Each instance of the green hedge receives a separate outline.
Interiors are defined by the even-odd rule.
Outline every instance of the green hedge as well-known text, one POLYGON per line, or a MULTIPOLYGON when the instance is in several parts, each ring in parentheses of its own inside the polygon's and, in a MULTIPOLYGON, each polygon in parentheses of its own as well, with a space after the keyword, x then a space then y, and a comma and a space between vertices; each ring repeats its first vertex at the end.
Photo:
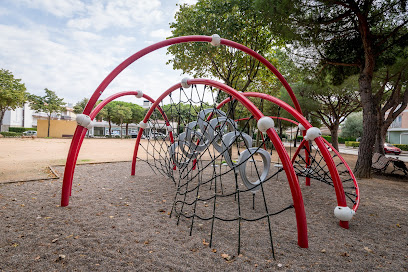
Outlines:
POLYGON ((404 151, 408 151, 408 144, 393 144, 394 146, 399 148, 404 151))
POLYGON ((5 137, 17 137, 22 136, 22 133, 12 132, 0 132, 0 134, 4 136, 5 137))
POLYGON ((350 141, 345 141, 345 145, 349 147, 359 147, 360 142, 350 141))
POLYGON ((16 127, 9 127, 9 132, 13 132, 22 133, 22 132, 32 130, 37 131, 37 129, 36 128, 32 128, 16 127))

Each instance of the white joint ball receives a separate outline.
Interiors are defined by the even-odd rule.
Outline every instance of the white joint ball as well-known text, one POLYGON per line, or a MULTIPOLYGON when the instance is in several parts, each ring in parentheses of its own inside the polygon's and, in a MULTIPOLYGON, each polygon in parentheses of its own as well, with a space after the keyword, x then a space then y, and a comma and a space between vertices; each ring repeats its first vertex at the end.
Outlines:
POLYGON ((93 126, 92 122, 86 127, 88 129, 86 130, 91 130, 93 126))
POLYGON ((315 127, 312 127, 307 130, 305 139, 308 140, 312 140, 316 139, 316 138, 321 136, 322 134, 320 130, 321 129, 319 129, 315 127))
POLYGON ((138 98, 142 98, 143 96, 143 92, 139 90, 137 90, 137 94, 136 97, 138 98))
POLYGON ((190 79, 188 78, 183 78, 181 82, 181 86, 184 88, 190 88, 191 85, 186 82, 190 79))
POLYGON ((298 125, 299 130, 302 131, 306 130, 304 126, 300 123, 298 125))
POLYGON ((90 123, 91 123, 91 119, 88 115, 82 114, 78 114, 76 117, 76 121, 78 125, 83 127, 86 128, 87 128, 90 123))
POLYGON ((146 124, 148 123, 145 123, 142 121, 139 122, 139 127, 145 129, 146 129, 148 125, 146 124))
POLYGON ((219 35, 217 34, 213 34, 212 37, 212 41, 210 43, 214 46, 219 46, 221 41, 221 39, 219 35))
POLYGON ((355 211, 351 209, 348 207, 344 207, 336 206, 334 210, 334 213, 335 217, 342 221, 350 221, 355 214, 355 211))
POLYGON ((172 126, 167 126, 167 130, 168 132, 172 132, 173 130, 172 126))
POLYGON ((274 123, 273 119, 267 116, 264 116, 258 120, 257 125, 258 129, 262 132, 266 132, 269 128, 273 128, 274 127, 274 123))

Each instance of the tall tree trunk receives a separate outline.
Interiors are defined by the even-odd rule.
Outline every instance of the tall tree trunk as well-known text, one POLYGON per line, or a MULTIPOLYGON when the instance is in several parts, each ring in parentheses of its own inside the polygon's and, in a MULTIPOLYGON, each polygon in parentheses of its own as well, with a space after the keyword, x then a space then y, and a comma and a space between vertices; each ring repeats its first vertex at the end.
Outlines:
POLYGON ((128 136, 128 125, 130 124, 126 123, 126 134, 124 135, 128 136))
POLYGON ((111 133, 111 121, 109 117, 108 121, 109 125, 109 136, 111 137, 112 136, 111 133))
POLYGON ((373 148, 373 143, 375 142, 376 134, 376 129, 373 130, 373 128, 377 128, 377 109, 375 101, 372 95, 371 86, 372 80, 372 76, 365 73, 361 73, 359 80, 360 90, 360 94, 363 110, 363 133, 359 148, 358 157, 354 171, 355 175, 359 178, 371 178, 371 171, 373 148))
POLYGON ((379 153, 383 155, 385 155, 384 148, 385 139, 388 126, 385 126, 385 124, 380 112, 378 112, 377 115, 377 125, 375 143, 374 148, 374 152, 379 153))
POLYGON ((339 123, 335 123, 334 125, 329 128, 331 133, 331 139, 332 145, 338 152, 339 148, 338 135, 339 123))
POLYGON ((1 113, 0 118, 0 133, 2 130, 3 120, 5 112, 5 110, 3 111, 4 110, 0 111, 0 115, 1 113))
POLYGON ((50 137, 50 125, 51 117, 49 114, 48 119, 48 130, 47 137, 50 137))

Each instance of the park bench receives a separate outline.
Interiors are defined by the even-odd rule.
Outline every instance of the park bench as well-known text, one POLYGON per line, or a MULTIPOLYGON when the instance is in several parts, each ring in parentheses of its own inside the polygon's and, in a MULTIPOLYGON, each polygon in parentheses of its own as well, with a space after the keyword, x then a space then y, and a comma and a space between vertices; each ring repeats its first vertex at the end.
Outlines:
POLYGON ((393 174, 394 172, 401 171, 404 175, 408 175, 408 169, 406 165, 403 161, 400 160, 395 158, 387 157, 379 153, 374 153, 372 160, 372 168, 376 171, 385 173, 387 169, 391 162, 393 169, 391 172, 393 174))

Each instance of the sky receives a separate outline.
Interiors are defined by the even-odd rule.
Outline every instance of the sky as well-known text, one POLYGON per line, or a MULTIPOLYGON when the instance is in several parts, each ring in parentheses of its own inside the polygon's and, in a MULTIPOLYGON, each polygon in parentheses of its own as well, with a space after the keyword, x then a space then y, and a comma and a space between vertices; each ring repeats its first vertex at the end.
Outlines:
MULTIPOLYGON (((138 51, 171 35, 169 24, 174 21, 174 15, 178 9, 177 4, 194 4, 197 0, 0 0, 0 68, 8 70, 17 78, 21 79, 29 93, 43 96, 45 87, 52 90, 67 103, 75 103, 84 98, 90 98, 94 91, 109 73, 124 60, 138 51)), ((185 77, 180 70, 173 70, 171 65, 165 64, 171 58, 165 47, 145 56, 132 64, 116 77, 100 97, 102 99, 120 91, 141 90, 155 99, 171 86, 179 82, 185 77)), ((142 101, 132 97, 121 100, 142 104, 142 101)))

